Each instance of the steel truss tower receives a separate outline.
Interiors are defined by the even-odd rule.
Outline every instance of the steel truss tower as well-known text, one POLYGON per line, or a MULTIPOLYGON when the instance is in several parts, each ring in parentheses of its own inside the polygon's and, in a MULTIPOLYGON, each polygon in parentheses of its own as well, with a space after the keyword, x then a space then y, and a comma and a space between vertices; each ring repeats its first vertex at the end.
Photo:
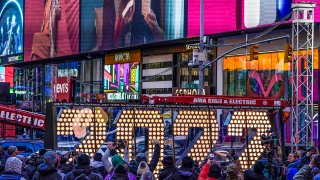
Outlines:
POLYGON ((292 5, 292 12, 293 10, 292 19, 292 41, 293 57, 291 71, 292 69, 292 112, 291 116, 292 130, 292 149, 294 145, 298 149, 298 145, 307 146, 314 146, 313 137, 313 59, 314 55, 313 51, 314 43, 314 15, 315 3, 298 3, 292 5))

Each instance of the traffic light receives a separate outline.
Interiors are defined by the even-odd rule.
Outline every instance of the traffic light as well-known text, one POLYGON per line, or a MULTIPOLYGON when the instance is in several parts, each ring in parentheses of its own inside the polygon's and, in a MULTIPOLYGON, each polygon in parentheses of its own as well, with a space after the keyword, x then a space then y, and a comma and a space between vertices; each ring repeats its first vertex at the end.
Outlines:
POLYGON ((259 45, 257 44, 253 45, 250 47, 250 61, 257 60, 258 60, 259 56, 259 49, 258 51, 259 45))
POLYGON ((290 62, 291 64, 292 60, 292 45, 287 43, 286 45, 285 43, 285 50, 284 63, 286 63, 290 62))

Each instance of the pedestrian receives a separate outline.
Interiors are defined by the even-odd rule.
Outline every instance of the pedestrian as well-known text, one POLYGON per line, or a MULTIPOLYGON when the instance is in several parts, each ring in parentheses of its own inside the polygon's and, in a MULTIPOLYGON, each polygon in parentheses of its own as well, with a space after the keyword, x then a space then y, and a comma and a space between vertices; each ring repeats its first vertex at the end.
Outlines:
POLYGON ((264 165, 263 162, 259 161, 256 161, 255 165, 254 165, 253 169, 247 170, 244 175, 244 180, 266 180, 266 178, 263 173, 264 169, 264 165))
POLYGON ((182 158, 182 161, 181 168, 178 169, 178 172, 181 178, 183 179, 190 180, 197 179, 198 177, 197 173, 193 170, 194 164, 194 162, 192 158, 188 156, 186 156, 182 158))
POLYGON ((90 158, 88 155, 84 154, 79 154, 81 155, 76 156, 75 160, 76 164, 71 172, 66 175, 65 174, 64 180, 73 180, 83 178, 81 179, 97 180, 101 180, 103 179, 101 175, 92 171, 90 167, 90 158))
POLYGON ((105 180, 107 180, 116 179, 121 177, 123 178, 125 177, 129 179, 130 180, 135 180, 136 178, 134 174, 129 171, 128 166, 122 158, 122 157, 118 155, 114 155, 111 159, 112 167, 108 174, 105 178, 105 180))
POLYGON ((22 169, 21 173, 25 179, 29 179, 29 177, 27 171, 25 170, 26 164, 26 158, 22 155, 18 155, 16 156, 22 163, 22 169))
POLYGON ((0 175, 0 180, 25 180, 25 179, 21 173, 22 169, 22 162, 16 157, 9 157, 6 162, 5 166, 5 170, 1 176, 0 175))
POLYGON ((174 164, 174 161, 173 156, 165 156, 162 161, 162 163, 164 167, 164 168, 160 170, 159 179, 159 180, 163 180, 172 174, 172 176, 176 173, 177 169, 174 164))
POLYGON ((57 169, 55 166, 57 162, 57 156, 55 152, 53 151, 48 151, 43 155, 44 162, 38 166, 36 172, 35 172, 33 177, 32 180, 62 180, 62 178, 61 174, 59 174, 57 169))
POLYGON ((142 161, 142 163, 141 161, 138 167, 136 179, 138 180, 141 179, 142 175, 147 172, 150 172, 149 168, 146 162, 142 161))
POLYGON ((199 175, 198 180, 218 180, 220 178, 221 174, 221 167, 217 164, 213 161, 215 160, 210 160, 210 157, 207 161, 207 162, 203 167, 199 175))
POLYGON ((144 173, 143 173, 140 179, 141 180, 156 180, 154 174, 152 172, 148 171, 144 173))
POLYGON ((160 149, 159 140, 155 139, 157 140, 153 140, 154 147, 154 151, 150 162, 148 162, 147 155, 144 153, 138 153, 136 156, 135 160, 130 162, 130 164, 129 168, 131 172, 132 173, 136 175, 137 173, 138 166, 142 161, 146 162, 149 168, 150 172, 154 172, 159 161, 160 155, 160 149))
POLYGON ((104 166, 103 162, 102 161, 102 154, 100 153, 96 153, 93 157, 92 161, 90 162, 90 166, 92 170, 92 171, 100 173, 102 175, 103 179, 107 174, 108 173, 104 166))
POLYGON ((235 163, 232 163, 228 165, 226 171, 226 180, 240 180, 242 179, 240 169, 235 163))
POLYGON ((16 157, 17 153, 18 153, 17 148, 16 146, 10 146, 7 150, 9 158, 10 157, 16 157))

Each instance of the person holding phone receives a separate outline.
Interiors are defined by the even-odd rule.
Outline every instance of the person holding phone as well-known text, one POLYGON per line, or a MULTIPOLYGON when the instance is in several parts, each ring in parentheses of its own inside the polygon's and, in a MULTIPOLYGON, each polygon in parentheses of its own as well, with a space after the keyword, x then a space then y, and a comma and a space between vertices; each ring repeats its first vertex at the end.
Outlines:
POLYGON ((207 162, 203 167, 199 175, 198 180, 218 180, 220 178, 221 174, 221 167, 217 164, 216 163, 214 159, 214 155, 212 154, 207 161, 207 162))

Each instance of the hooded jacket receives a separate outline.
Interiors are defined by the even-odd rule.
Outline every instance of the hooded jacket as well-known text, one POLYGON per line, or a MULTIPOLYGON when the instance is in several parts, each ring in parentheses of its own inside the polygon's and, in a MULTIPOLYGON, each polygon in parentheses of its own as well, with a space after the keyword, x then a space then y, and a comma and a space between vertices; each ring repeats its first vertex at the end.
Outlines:
POLYGON ((71 172, 67 174, 64 178, 64 180, 74 180, 81 177, 85 177, 90 179, 91 180, 102 180, 102 179, 101 175, 98 174, 91 171, 91 169, 89 165, 86 165, 82 166, 76 165, 71 172))
POLYGON ((252 169, 249 169, 251 170, 246 171, 244 175, 244 179, 247 180, 267 180, 263 174, 264 173, 260 174, 256 172, 252 169))
POLYGON ((178 173, 182 179, 190 180, 197 179, 198 177, 197 173, 195 172, 190 168, 179 168, 178 171, 178 173))
POLYGON ((163 180, 169 176, 176 171, 177 171, 177 168, 175 166, 171 165, 168 166, 163 169, 161 171, 160 169, 159 180, 163 180))
POLYGON ((62 180, 62 176, 58 173, 57 169, 51 165, 44 163, 38 166, 37 170, 34 175, 32 179, 33 180, 44 180, 42 179, 49 180, 62 180))

